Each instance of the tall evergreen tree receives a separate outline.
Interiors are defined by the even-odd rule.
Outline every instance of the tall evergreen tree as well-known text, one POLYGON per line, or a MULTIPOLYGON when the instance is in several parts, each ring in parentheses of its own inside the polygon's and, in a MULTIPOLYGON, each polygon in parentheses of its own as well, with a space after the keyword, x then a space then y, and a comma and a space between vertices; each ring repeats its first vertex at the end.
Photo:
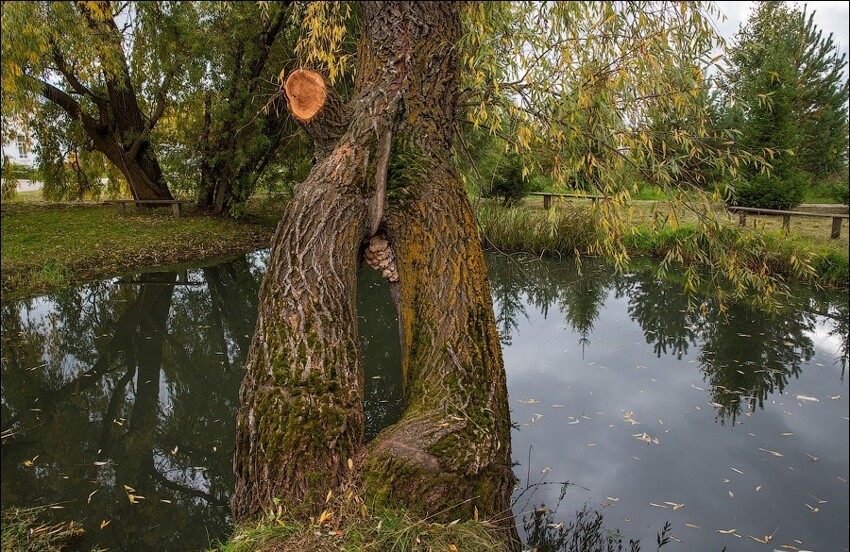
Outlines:
POLYGON ((804 12, 800 16, 802 47, 797 63, 799 77, 797 85, 796 110, 803 134, 803 141, 800 153, 802 168, 816 178, 822 178, 846 168, 848 163, 848 86, 846 71, 848 63, 846 54, 839 54, 831 33, 826 38, 813 22, 814 12, 808 15, 804 12))
POLYGON ((737 34, 734 45, 728 52, 729 69, 722 84, 731 100, 741 105, 743 115, 740 121, 743 146, 766 151, 773 167, 767 172, 750 171, 736 188, 738 202, 749 205, 776 208, 789 207, 801 202, 805 185, 847 166, 847 79, 842 73, 847 64, 846 56, 838 54, 831 35, 825 38, 813 21, 813 16, 783 2, 760 2, 746 24, 737 34))

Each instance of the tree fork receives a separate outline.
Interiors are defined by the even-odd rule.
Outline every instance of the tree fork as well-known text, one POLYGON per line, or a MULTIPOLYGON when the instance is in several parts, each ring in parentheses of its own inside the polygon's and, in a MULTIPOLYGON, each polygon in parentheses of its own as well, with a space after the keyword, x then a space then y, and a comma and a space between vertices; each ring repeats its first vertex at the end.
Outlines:
POLYGON ((240 395, 235 466, 237 483, 231 506, 237 519, 251 518, 280 504, 289 512, 319 514, 327 492, 362 476, 363 490, 378 505, 407 508, 413 513, 443 519, 479 515, 498 520, 506 529, 506 541, 516 536, 509 502, 515 479, 510 469, 510 422, 504 372, 485 265, 474 217, 450 154, 460 78, 456 47, 461 32, 457 7, 451 3, 366 2, 354 98, 344 106, 317 72, 301 69, 290 74, 284 85, 288 108, 315 141, 318 160, 307 180, 299 186, 274 238, 269 265, 260 293, 260 314, 240 395), (399 423, 384 430, 368 448, 363 449, 362 372, 356 327, 355 292, 359 250, 367 239, 366 258, 385 270, 399 309, 406 408, 399 423), (347 473, 348 458, 356 469, 347 473))

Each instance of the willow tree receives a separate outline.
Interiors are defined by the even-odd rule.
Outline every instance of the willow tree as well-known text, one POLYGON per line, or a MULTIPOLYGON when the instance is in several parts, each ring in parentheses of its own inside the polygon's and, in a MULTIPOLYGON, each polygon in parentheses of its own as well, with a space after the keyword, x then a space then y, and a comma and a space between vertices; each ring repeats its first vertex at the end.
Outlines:
MULTIPOLYGON (((54 140, 70 146, 52 151, 41 148, 42 161, 53 161, 59 168, 84 156, 84 151, 100 153, 121 173, 135 199, 172 199, 150 137, 164 113, 174 86, 185 78, 192 54, 187 29, 197 28, 197 14, 192 4, 183 2, 119 3, 99 1, 95 2, 4 2, 2 24, 2 71, 4 134, 29 128, 48 127, 63 138, 54 140), (58 107, 64 116, 52 122, 46 120, 48 111, 39 108, 45 103, 58 107)), ((53 138, 45 137, 45 144, 55 143, 53 138)))
POLYGON ((307 180, 300 185, 274 237, 268 271, 262 287, 260 312, 240 397, 235 464, 237 482, 232 504, 237 519, 254 516, 280 502, 294 511, 315 510, 356 465, 367 490, 378 502, 403 504, 427 514, 460 505, 462 512, 496 516, 509 510, 514 479, 510 467, 510 427, 504 373, 483 257, 474 217, 453 162, 451 152, 460 86, 458 50, 462 30, 457 6, 451 3, 365 3, 354 96, 346 103, 336 96, 318 72, 299 70, 287 77, 285 89, 290 109, 314 140, 317 162, 307 180), (357 271, 364 256, 389 278, 398 305, 406 399, 406 409, 399 422, 382 432, 363 453, 363 372, 359 351, 355 302, 357 271))
MULTIPOLYGON (((617 170, 629 164, 660 183, 670 182, 671 160, 643 128, 649 106, 688 109, 693 87, 700 87, 715 36, 700 3, 488 3, 484 4, 364 2, 352 98, 340 98, 329 84, 329 73, 346 65, 333 53, 340 42, 338 17, 346 11, 336 2, 309 5, 300 52, 306 68, 289 73, 283 87, 290 112, 314 140, 316 162, 308 178, 299 185, 273 239, 268 269, 260 290, 260 311, 241 390, 235 459, 236 487, 231 506, 237 519, 248 519, 270 511, 319 514, 326 497, 345 482, 356 481, 374 504, 400 505, 423 515, 506 517, 514 480, 510 465, 510 424, 503 365, 482 250, 473 213, 453 159, 452 146, 462 119, 502 134, 521 153, 545 144, 553 153, 553 172, 566 184, 571 170, 593 167, 600 190, 621 204, 629 195, 618 183, 617 170), (357 272, 364 259, 389 280, 399 319, 405 403, 402 417, 366 446, 363 441, 363 371, 359 353, 355 299, 357 272), (591 103, 595 109, 594 117, 581 117, 591 103), (604 159, 586 152, 609 151, 604 159)), ((720 168, 735 166, 698 134, 677 135, 690 154, 713 160, 720 168)), ((622 227, 612 225, 609 210, 600 215, 600 250, 616 251, 622 227)))

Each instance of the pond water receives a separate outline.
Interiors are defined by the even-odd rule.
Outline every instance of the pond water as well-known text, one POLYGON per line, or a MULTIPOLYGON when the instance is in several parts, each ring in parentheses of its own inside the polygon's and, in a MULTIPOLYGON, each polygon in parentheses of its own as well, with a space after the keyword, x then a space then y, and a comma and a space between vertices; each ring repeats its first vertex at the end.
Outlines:
MULTIPOLYGON (((710 298, 691 310, 675 276, 663 281, 653 275, 651 261, 637 261, 631 274, 615 275, 605 265, 585 260, 581 275, 571 260, 544 260, 488 255, 495 309, 503 346, 513 423, 513 454, 518 481, 514 509, 522 535, 542 551, 562 549, 589 533, 641 540, 643 550, 655 550, 657 536, 668 522, 666 550, 848 550, 848 403, 845 376, 848 336, 847 295, 800 288, 791 311, 772 315, 732 302, 725 313, 710 298)), ((88 533, 74 547, 86 551, 95 545, 116 550, 199 550, 229 531, 228 500, 233 483, 231 463, 241 370, 255 322, 258 290, 267 252, 259 252, 221 264, 111 279, 47 296, 2 304, 2 507, 52 504, 54 520, 80 520, 88 533)), ((396 323, 387 285, 368 268, 359 281, 359 318, 366 368, 367 438, 398 418, 402 395, 396 323)))

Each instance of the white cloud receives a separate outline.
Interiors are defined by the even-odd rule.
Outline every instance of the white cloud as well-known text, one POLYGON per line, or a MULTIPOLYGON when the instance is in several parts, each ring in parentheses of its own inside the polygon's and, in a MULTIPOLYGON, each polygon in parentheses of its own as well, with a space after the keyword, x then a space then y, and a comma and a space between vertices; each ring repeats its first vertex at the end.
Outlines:
MULTIPOLYGON (((850 45, 850 4, 845 1, 812 1, 799 3, 800 7, 805 7, 808 13, 815 12, 814 22, 827 35, 831 33, 834 35, 834 40, 840 52, 847 53, 850 45)), ((731 41, 741 25, 746 23, 747 17, 756 2, 720 1, 716 3, 721 12, 726 16, 726 20, 715 22, 721 35, 729 42, 731 41)))

